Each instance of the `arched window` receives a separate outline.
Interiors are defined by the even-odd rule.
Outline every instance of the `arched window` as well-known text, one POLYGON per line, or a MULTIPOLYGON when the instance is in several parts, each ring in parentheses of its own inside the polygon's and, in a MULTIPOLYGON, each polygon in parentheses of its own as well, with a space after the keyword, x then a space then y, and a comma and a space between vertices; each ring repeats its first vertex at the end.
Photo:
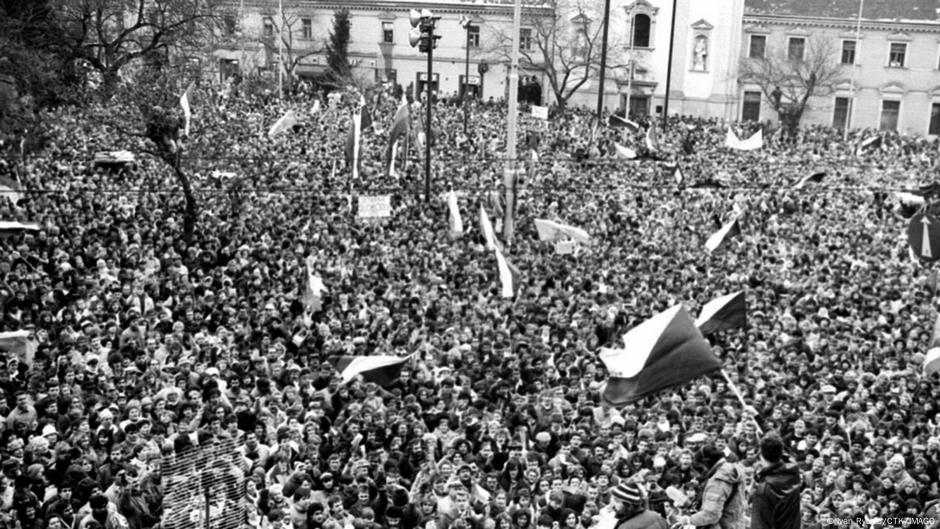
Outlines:
POLYGON ((637 47, 646 48, 650 47, 650 40, 651 20, 649 16, 645 14, 636 14, 633 19, 633 31, 632 46, 637 47))

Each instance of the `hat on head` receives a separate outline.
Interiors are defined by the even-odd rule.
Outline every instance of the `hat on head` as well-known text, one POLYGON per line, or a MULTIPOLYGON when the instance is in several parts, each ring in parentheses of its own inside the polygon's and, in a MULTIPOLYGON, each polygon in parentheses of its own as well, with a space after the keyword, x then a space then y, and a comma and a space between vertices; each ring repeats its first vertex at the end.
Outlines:
POLYGON ((642 493, 638 485, 630 482, 622 482, 610 492, 612 496, 626 503, 636 505, 642 503, 643 498, 642 493))

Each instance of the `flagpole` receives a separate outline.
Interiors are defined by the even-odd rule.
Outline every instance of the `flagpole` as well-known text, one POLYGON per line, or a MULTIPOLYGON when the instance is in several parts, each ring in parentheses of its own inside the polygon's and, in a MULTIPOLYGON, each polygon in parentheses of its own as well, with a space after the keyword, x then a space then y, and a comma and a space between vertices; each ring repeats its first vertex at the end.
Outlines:
POLYGON ((279 99, 283 99, 283 58, 282 54, 283 42, 283 27, 284 23, 283 0, 279 0, 279 6, 280 22, 278 26, 278 91, 279 99))
MULTIPOLYGON (((725 370, 721 369, 720 371, 729 387, 736 397, 743 408, 745 414, 747 414, 748 405, 746 403, 740 390, 734 382, 730 378, 725 370)), ((763 434, 762 428, 760 426, 755 417, 751 416, 751 419, 755 425, 759 434, 763 434)))
POLYGON ((849 113, 848 117, 843 129, 843 141, 847 140, 849 129, 854 118, 855 112, 857 92, 855 85, 856 80, 857 60, 860 56, 860 50, 861 46, 860 33, 864 4, 864 0, 859 0, 859 5, 855 36, 855 54, 853 58, 851 78, 851 86, 852 96, 850 100, 849 113))
POLYGON ((662 121, 663 131, 667 130, 667 123, 669 103, 669 95, 671 88, 672 69, 674 45, 677 4, 677 0, 673 0, 671 19, 669 46, 665 92, 662 121))
POLYGON ((599 121, 602 115, 604 99, 605 80, 608 45, 608 35, 610 11, 610 0, 605 0, 601 48, 601 57, 597 107, 596 115, 599 121))
POLYGON ((521 0, 515 0, 513 16, 513 35, 509 81, 509 95, 507 123, 507 165, 504 171, 504 181, 506 202, 505 207, 503 232, 505 245, 510 246, 513 233, 513 217, 515 196, 516 166, 516 131, 518 107, 519 53, 521 18, 521 0))

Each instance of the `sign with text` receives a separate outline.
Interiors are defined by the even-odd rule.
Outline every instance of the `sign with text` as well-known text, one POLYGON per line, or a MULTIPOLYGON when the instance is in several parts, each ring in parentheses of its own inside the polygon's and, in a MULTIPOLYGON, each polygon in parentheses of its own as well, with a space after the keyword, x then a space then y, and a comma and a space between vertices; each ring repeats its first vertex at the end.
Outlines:
POLYGON ((532 116, 544 120, 548 120, 549 118, 548 107, 542 106, 533 105, 531 109, 532 116))
POLYGON ((385 218, 391 216, 391 195, 379 195, 377 196, 362 196, 358 197, 358 212, 357 216, 360 218, 385 218))

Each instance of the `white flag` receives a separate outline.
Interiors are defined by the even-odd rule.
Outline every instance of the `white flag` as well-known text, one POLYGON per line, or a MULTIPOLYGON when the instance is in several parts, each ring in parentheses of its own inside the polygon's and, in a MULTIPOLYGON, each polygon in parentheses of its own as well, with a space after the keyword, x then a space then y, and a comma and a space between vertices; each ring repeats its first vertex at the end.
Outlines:
POLYGON ((483 206, 481 204, 479 211, 481 230, 482 231, 487 250, 497 250, 497 245, 492 224, 490 222, 483 206))
POLYGON ((268 134, 269 138, 273 138, 278 135, 291 129, 297 124, 297 119, 294 110, 289 110, 269 129, 268 134))
POLYGON ((188 137, 190 133, 190 126, 192 114, 189 99, 189 94, 192 88, 192 84, 190 84, 180 98, 180 105, 183 111, 184 117, 184 135, 188 137))
POLYGON ((458 205, 457 197, 455 191, 450 191, 446 194, 446 198, 450 214, 450 230, 453 235, 462 235, 464 230, 463 228, 463 224, 458 205))

